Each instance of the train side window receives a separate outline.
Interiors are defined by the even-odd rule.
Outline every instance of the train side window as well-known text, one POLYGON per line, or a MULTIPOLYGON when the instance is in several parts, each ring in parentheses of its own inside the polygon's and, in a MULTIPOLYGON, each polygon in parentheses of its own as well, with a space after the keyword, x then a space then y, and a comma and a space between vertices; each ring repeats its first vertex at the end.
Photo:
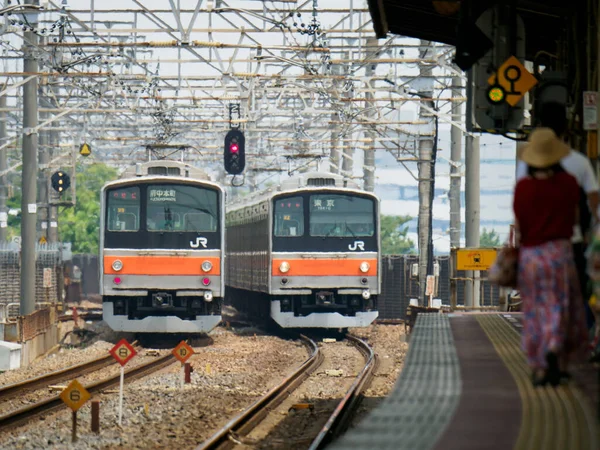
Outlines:
POLYGON ((281 198, 274 200, 275 204, 274 225, 274 235, 278 237, 298 237, 304 235, 304 214, 303 197, 291 197, 289 198, 281 198))
POLYGON ((114 189, 107 191, 107 208, 108 212, 107 223, 107 230, 117 232, 121 231, 125 232, 138 231, 140 224, 140 191, 138 187, 130 187, 126 188, 114 189))

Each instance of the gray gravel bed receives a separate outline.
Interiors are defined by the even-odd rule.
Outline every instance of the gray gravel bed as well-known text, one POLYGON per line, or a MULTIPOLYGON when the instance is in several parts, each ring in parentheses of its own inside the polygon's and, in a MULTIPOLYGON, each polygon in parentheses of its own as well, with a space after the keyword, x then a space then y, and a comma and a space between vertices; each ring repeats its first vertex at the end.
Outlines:
MULTIPOLYGON (((13 411, 46 399, 52 398, 60 394, 60 391, 50 390, 49 387, 32 391, 27 391, 6 401, 0 403, 0 416, 5 415, 13 411)), ((119 374, 121 366, 116 363, 102 369, 77 378, 84 386, 100 380, 114 376, 119 374)), ((146 356, 146 350, 142 350, 141 353, 131 360, 125 367, 126 371, 149 362, 157 358, 157 356, 146 356)), ((67 386, 71 380, 67 380, 53 384, 57 386, 67 386)), ((166 351, 161 351, 162 355, 166 351)))
POLYGON ((7 385, 43 375, 65 368, 73 366, 107 355, 108 351, 112 348, 114 344, 104 341, 98 341, 88 347, 81 349, 62 349, 58 352, 39 359, 33 362, 30 366, 0 373, 0 385, 7 385))
POLYGON ((35 422, 0 435, 0 449, 147 449, 162 448, 191 449, 209 437, 219 428, 278 383, 308 357, 305 347, 298 343, 265 336, 238 336, 235 332, 219 329, 217 333, 211 334, 214 340, 213 345, 194 349, 196 353, 190 360, 193 368, 192 383, 180 388, 180 365, 177 363, 155 374, 125 385, 123 427, 119 427, 117 423, 118 394, 105 394, 97 397, 101 402, 101 435, 93 435, 90 430, 90 404, 82 407, 78 413, 80 436, 78 443, 74 445, 70 444, 71 414, 67 409, 35 422))
POLYGON ((246 444, 239 448, 258 449, 307 449, 333 411, 364 365, 364 358, 357 348, 346 340, 332 343, 319 343, 320 348, 325 358, 323 362, 307 380, 284 401, 254 430, 242 441, 246 444), (312 409, 291 409, 293 404, 306 403, 312 405, 312 409))

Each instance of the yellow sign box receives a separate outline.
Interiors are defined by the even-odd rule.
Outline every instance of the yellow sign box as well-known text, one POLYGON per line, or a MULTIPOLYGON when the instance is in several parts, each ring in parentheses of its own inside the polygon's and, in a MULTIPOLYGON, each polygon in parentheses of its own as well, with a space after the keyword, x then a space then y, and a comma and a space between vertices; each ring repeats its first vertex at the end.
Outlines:
POLYGON ((90 394, 78 380, 73 380, 66 389, 64 389, 60 395, 60 397, 63 401, 71 410, 75 412, 89 400, 91 396, 90 394))
POLYGON ((484 248, 476 249, 461 249, 457 250, 456 265, 457 270, 472 270, 485 271, 489 269, 496 259, 497 253, 497 249, 484 248))
POLYGON ((524 96, 527 92, 537 84, 537 80, 523 65, 516 57, 512 56, 499 67, 497 72, 489 77, 488 82, 489 86, 500 86, 505 92, 506 102, 514 107, 524 96))

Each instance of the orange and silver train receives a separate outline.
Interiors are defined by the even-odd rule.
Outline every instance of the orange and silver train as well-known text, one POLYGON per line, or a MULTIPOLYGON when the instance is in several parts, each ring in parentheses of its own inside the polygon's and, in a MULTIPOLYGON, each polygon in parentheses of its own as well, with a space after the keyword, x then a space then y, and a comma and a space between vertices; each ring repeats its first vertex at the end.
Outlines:
POLYGON ((243 314, 260 320, 271 319, 283 328, 343 328, 368 326, 378 317, 377 298, 381 287, 379 217, 379 200, 374 194, 360 190, 352 181, 338 175, 321 173, 306 173, 286 180, 281 186, 233 201, 227 205, 226 219, 227 233, 226 281, 227 287, 227 303, 243 314))
POLYGON ((128 169, 119 180, 107 183, 102 190, 101 198, 100 249, 100 287, 103 300, 103 319, 113 330, 140 333, 201 333, 210 331, 220 322, 224 291, 223 267, 224 235, 224 209, 225 193, 222 187, 215 183, 201 170, 175 161, 150 161, 128 169))

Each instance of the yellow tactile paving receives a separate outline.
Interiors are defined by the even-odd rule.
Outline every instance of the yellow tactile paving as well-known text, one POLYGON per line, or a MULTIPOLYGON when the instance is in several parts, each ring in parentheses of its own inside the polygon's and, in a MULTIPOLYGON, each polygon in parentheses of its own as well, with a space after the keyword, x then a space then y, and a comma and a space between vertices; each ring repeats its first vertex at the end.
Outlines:
POLYGON ((575 386, 543 387, 534 388, 530 380, 530 372, 520 346, 520 334, 498 315, 478 315, 477 320, 511 373, 517 385, 522 401, 522 426, 514 450, 564 450, 568 449, 587 450, 598 450, 598 425, 587 403, 583 401, 583 395, 575 386))

